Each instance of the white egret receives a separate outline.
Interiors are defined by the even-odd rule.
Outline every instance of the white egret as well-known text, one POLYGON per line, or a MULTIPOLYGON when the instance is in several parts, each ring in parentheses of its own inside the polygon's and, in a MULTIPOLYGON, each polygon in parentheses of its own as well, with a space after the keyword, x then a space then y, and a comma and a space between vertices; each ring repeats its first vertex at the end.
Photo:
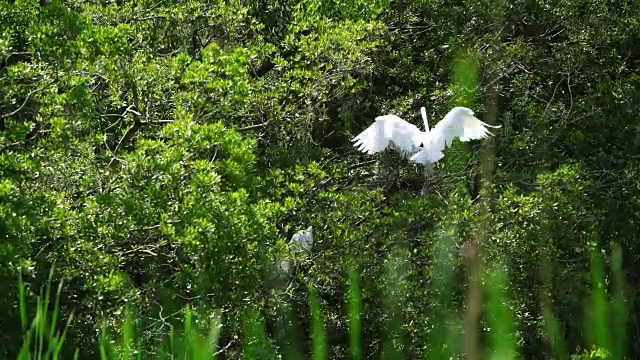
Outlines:
MULTIPOLYGON (((313 227, 309 226, 306 230, 301 230, 294 234, 291 239, 289 243, 289 248, 290 252, 295 253, 299 253, 303 251, 310 251, 313 241, 313 227)), ((284 259, 277 259, 277 268, 280 274, 285 276, 291 274, 291 265, 289 261, 284 259)), ((295 263, 295 257, 294 259, 294 265, 295 263)))
POLYGON ((309 226, 306 230, 301 230, 294 234, 291 239, 289 243, 289 247, 291 251, 296 251, 300 249, 303 249, 307 251, 311 250, 313 239, 313 227, 309 226))
POLYGON ((480 139, 492 134, 486 127, 498 128, 502 126, 493 126, 485 123, 476 118, 474 113, 471 109, 464 107, 455 107, 447 113, 447 115, 430 130, 426 114, 426 109, 422 107, 421 112, 425 127, 425 131, 421 131, 414 125, 395 115, 378 116, 373 124, 352 139, 353 143, 360 151, 370 154, 381 152, 390 146, 401 152, 412 161, 427 166, 428 172, 432 171, 430 166, 444 157, 443 150, 450 145, 455 138, 465 142, 471 140, 480 139))

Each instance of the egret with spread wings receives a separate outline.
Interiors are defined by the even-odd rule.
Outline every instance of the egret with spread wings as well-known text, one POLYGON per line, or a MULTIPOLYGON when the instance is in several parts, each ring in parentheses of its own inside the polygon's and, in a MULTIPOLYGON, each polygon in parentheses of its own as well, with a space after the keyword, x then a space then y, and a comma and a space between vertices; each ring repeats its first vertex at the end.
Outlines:
POLYGON ((498 128, 502 126, 493 126, 485 123, 476 118, 473 111, 465 107, 455 107, 439 122, 430 131, 426 114, 426 109, 422 106, 421 111, 426 131, 421 131, 415 126, 395 115, 387 115, 376 117, 375 122, 353 139, 354 144, 360 151, 370 154, 381 152, 388 147, 393 147, 408 157, 411 161, 429 166, 444 157, 443 151, 456 138, 463 142, 484 138, 488 135, 493 135, 486 127, 498 128))

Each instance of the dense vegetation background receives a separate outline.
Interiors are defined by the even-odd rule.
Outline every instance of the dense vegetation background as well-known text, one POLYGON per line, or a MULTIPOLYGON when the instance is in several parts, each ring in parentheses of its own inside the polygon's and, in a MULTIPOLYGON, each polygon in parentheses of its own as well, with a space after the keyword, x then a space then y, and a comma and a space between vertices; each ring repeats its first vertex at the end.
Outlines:
POLYGON ((323 329, 329 357, 447 358, 467 352, 469 357, 550 358, 599 346, 615 358, 640 356, 640 327, 637 314, 640 219, 640 5, 636 2, 587 1, 267 0, 111 0, 1 0, 0 9, 0 354, 14 359, 26 335, 20 321, 18 277, 22 273, 29 312, 55 264, 53 286, 64 283, 60 301, 61 322, 74 313, 64 347, 65 359, 78 347, 82 359, 99 357, 99 328, 116 337, 129 310, 146 359, 172 330, 180 332, 188 305, 196 327, 206 330, 213 313, 221 317, 220 356, 232 357, 259 350, 263 357, 299 358, 317 346, 318 329, 323 329), (420 125, 419 106, 425 106, 432 123, 457 104, 472 107, 483 121, 502 125, 493 139, 451 147, 424 194, 421 170, 395 155, 367 156, 354 149, 349 140, 381 114, 393 113, 420 125), (295 273, 284 279, 275 266, 278 258, 292 258, 286 244, 295 231, 314 225, 314 247, 310 253, 295 255, 295 273), (361 340, 362 352, 353 351, 353 335, 361 340), (617 280, 611 269, 622 269, 617 280))

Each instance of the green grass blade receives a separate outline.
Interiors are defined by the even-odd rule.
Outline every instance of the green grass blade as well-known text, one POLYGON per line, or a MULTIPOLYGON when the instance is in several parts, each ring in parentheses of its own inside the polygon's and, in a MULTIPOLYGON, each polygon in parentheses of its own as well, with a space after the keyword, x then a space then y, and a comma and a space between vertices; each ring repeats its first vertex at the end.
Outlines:
POLYGON ((267 352, 267 343, 265 335, 265 325, 257 312, 252 310, 248 310, 245 315, 245 322, 244 329, 245 333, 244 354, 243 358, 249 359, 266 358, 267 352))
POLYGON ((611 351, 613 359, 622 359, 626 357, 627 339, 627 331, 626 331, 628 308, 625 299, 625 289, 626 285, 622 268, 622 252, 620 247, 617 245, 612 254, 613 293, 612 308, 612 319, 613 323, 612 330, 612 339, 614 340, 611 351))
POLYGON ((591 268, 592 290, 591 301, 588 309, 586 309, 585 327, 587 331, 588 340, 592 345, 596 345, 605 349, 610 350, 611 346, 608 321, 609 315, 603 267, 600 253, 596 249, 592 249, 591 256, 591 268))
POLYGON ((479 68, 477 58, 471 51, 461 51, 454 57, 452 68, 452 91, 455 95, 452 100, 451 107, 456 106, 463 106, 473 108, 475 92, 480 84, 479 77, 479 68))
POLYGON ((309 288, 309 301, 311 310, 312 324, 312 341, 313 353, 312 360, 322 360, 328 358, 328 350, 326 337, 323 325, 320 306, 316 289, 310 285, 309 288))
POLYGON ((214 360, 217 356, 215 354, 218 348, 218 344, 221 330, 222 326, 221 316, 221 312, 216 311, 212 319, 211 319, 209 331, 207 341, 209 354, 212 354, 214 360))
POLYGON ((568 354, 567 349, 562 336, 559 323, 552 312, 548 307, 544 307, 542 313, 543 311, 543 318, 544 322, 545 330, 553 351, 556 359, 563 360, 568 358, 568 354))
POLYGON ((47 331, 48 313, 48 309, 50 301, 51 285, 55 266, 52 266, 50 270, 48 279, 46 284, 46 288, 44 296, 44 300, 41 304, 40 310, 42 315, 40 318, 38 334, 38 359, 43 359, 42 353, 44 349, 44 342, 45 336, 47 336, 49 332, 47 331))
POLYGON ((185 310, 185 314, 184 335, 183 339, 184 349, 184 359, 188 359, 190 351, 192 351, 192 346, 191 342, 192 338, 192 332, 191 328, 192 324, 192 310, 188 305, 185 310))
POLYGON ((360 295, 359 274, 353 267, 349 272, 348 306, 349 318, 349 326, 350 336, 349 340, 352 359, 358 360, 362 358, 361 341, 361 321, 360 317, 362 310, 361 299, 360 295))
POLYGON ((458 230, 454 222, 450 222, 445 220, 438 226, 443 226, 436 231, 440 235, 436 237, 433 246, 433 267, 432 278, 430 284, 431 292, 437 294, 435 304, 433 304, 432 329, 425 337, 425 341, 428 345, 426 358, 436 360, 450 358, 453 354, 454 343, 458 340, 452 337, 456 336, 460 337, 459 332, 450 331, 447 323, 453 313, 449 308, 453 295, 454 270, 455 266, 454 259, 457 255, 455 251, 454 235, 458 230), (448 336, 449 331, 452 334, 448 336))
POLYGON ((23 343, 17 358, 19 360, 25 360, 30 359, 30 354, 29 349, 31 345, 32 333, 31 329, 30 332, 29 330, 25 335, 23 341, 23 343))
POLYGON ((33 322, 32 326, 34 327, 35 333, 35 338, 34 345, 33 354, 36 354, 36 359, 41 359, 41 351, 43 339, 42 335, 44 327, 42 325, 43 321, 43 316, 44 312, 43 309, 42 290, 41 290, 36 302, 36 315, 33 322))
POLYGON ((22 272, 19 268, 19 309, 22 329, 23 333, 27 331, 27 323, 26 304, 25 285, 23 281, 22 272))
POLYGON ((66 338, 68 330, 73 319, 74 314, 72 312, 67 320, 65 326, 61 335, 57 341, 57 346, 53 353, 55 359, 58 355, 62 349, 62 347, 66 338))
POLYGON ((99 343, 100 359, 103 360, 107 360, 111 359, 110 353, 111 355, 112 353, 111 344, 107 334, 106 327, 106 326, 103 322, 101 325, 99 339, 99 343))
POLYGON ((63 281, 61 281, 58 286, 57 293, 56 291, 56 296, 51 322, 49 330, 49 338, 52 339, 55 335, 56 326, 58 318, 59 312, 59 307, 61 294, 63 285, 63 281))
POLYGON ((169 339, 169 353, 170 353, 172 358, 175 353, 176 349, 175 348, 175 330, 173 326, 170 326, 169 339))
POLYGON ((406 297, 406 264, 408 261, 408 255, 406 249, 398 249, 390 253, 386 266, 386 271, 385 280, 388 285, 384 298, 385 305, 388 316, 387 326, 388 332, 385 336, 386 338, 383 344, 383 351, 385 358, 402 358, 403 340, 402 326, 404 319, 403 313, 406 297))
POLYGON ((516 355, 516 344, 513 335, 513 321, 508 304, 508 289, 505 271, 502 270, 502 266, 496 266, 496 268, 487 272, 487 278, 484 284, 484 289, 487 294, 487 300, 486 309, 490 335, 491 345, 489 357, 490 360, 499 360, 514 359, 516 355))
POLYGON ((127 360, 131 358, 131 346, 133 338, 133 334, 131 314, 128 308, 125 311, 125 321, 123 325, 122 334, 123 339, 122 344, 123 358, 127 360))

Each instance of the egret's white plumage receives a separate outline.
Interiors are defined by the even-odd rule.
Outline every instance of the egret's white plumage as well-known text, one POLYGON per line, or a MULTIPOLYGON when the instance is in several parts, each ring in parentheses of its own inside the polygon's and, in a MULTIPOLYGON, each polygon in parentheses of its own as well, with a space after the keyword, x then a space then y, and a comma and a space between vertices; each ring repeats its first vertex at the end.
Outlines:
POLYGON ((423 133, 414 125, 407 122, 395 115, 384 115, 376 118, 374 123, 354 138, 354 145, 361 151, 370 154, 380 152, 392 144, 401 151, 406 153, 410 153, 416 149, 421 143, 423 133))
MULTIPOLYGON (((310 251, 313 243, 313 227, 309 226, 306 230, 301 230, 294 234, 291 239, 289 243, 289 250, 293 253, 300 253, 303 251, 310 251)), ((292 267, 290 261, 282 258, 276 260, 276 266, 277 270, 281 275, 286 276, 291 274, 292 267)), ((296 261, 294 257, 294 265, 295 267, 296 261)))
POLYGON ((417 127, 394 115, 386 115, 375 118, 375 122, 353 139, 354 144, 360 151, 370 154, 384 151, 387 147, 392 146, 406 155, 414 162, 424 164, 435 163, 444 157, 443 150, 450 145, 456 137, 461 141, 467 141, 484 138, 488 135, 493 135, 486 127, 498 128, 502 126, 493 126, 485 123, 476 118, 473 111, 465 107, 455 107, 439 122, 430 131, 426 114, 426 109, 422 106, 421 111, 426 131, 420 131, 417 127))
POLYGON ((306 230, 301 230, 294 234, 291 239, 289 243, 289 247, 291 251, 295 251, 301 249, 308 251, 311 249, 313 240, 313 227, 309 226, 306 230))

